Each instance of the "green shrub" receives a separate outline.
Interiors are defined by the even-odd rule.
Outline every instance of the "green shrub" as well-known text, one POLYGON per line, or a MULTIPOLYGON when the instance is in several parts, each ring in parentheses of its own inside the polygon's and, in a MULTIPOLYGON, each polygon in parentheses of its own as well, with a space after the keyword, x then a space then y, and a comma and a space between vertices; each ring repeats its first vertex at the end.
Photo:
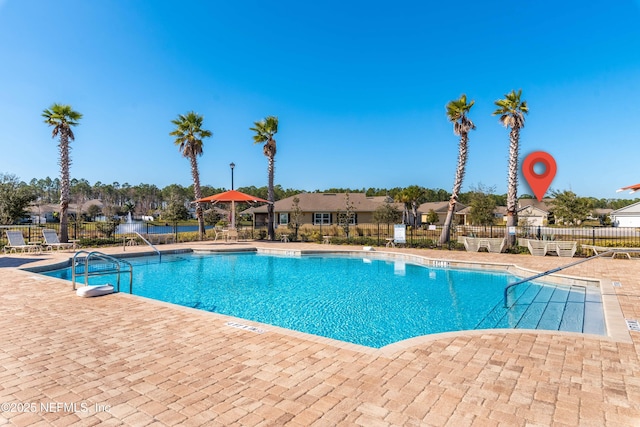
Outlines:
POLYGON ((96 237, 92 238, 81 238, 78 242, 80 246, 85 247, 94 247, 107 246, 122 245, 123 243, 122 239, 110 238, 103 238, 96 237))

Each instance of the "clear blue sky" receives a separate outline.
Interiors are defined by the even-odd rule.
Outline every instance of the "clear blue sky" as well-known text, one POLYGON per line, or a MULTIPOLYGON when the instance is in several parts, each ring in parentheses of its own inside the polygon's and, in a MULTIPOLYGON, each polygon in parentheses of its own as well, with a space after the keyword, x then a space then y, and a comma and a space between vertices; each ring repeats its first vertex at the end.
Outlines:
MULTIPOLYGON (((456 164, 458 140, 445 116, 445 104, 464 93, 476 103, 469 115, 478 128, 470 134, 470 151, 463 191, 481 184, 506 193, 508 133, 493 115, 494 101, 513 89, 521 88, 530 108, 521 137, 521 155, 539 150, 548 151, 557 160, 558 172, 551 188, 599 198, 632 197, 615 189, 640 182, 638 155, 640 150, 640 0, 598 1, 364 1, 307 1, 0 0, 0 172, 14 174, 23 180, 59 176, 57 145, 40 113, 54 102, 68 104, 84 115, 73 143, 71 177, 106 183, 154 184, 161 188, 172 183, 191 185, 189 162, 181 156, 170 135, 172 118, 192 110, 204 116, 204 126, 213 132, 199 161, 202 184, 230 188, 230 162, 235 162, 235 186, 267 185, 267 161, 260 146, 253 144, 250 126, 267 115, 279 116, 275 179, 284 188, 308 189, 423 186, 451 191, 456 164)), ((533 193, 521 178, 519 193, 533 193)))

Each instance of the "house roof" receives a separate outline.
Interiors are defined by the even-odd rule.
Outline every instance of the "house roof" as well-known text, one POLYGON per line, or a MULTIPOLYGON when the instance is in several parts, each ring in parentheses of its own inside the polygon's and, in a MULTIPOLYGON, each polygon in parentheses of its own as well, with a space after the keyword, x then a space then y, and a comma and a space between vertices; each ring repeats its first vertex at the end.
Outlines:
POLYGON ((616 210, 612 212, 611 213, 612 216, 633 216, 640 215, 640 201, 635 203, 616 210))
POLYGON ((548 216, 549 213, 550 212, 540 207, 532 205, 528 205, 522 207, 517 210, 517 214, 523 216, 527 216, 527 214, 531 216, 537 216, 541 215, 544 216, 548 216))
MULTIPOLYGON (((433 209, 436 213, 445 213, 448 211, 449 201, 443 201, 441 202, 426 202, 422 204, 418 207, 418 211, 422 213, 427 213, 433 209)), ((455 208, 455 212, 458 213, 468 207, 467 206, 457 201, 455 208)))
POLYGON ((546 212, 550 212, 554 199, 549 198, 545 198, 540 201, 536 199, 518 199, 518 210, 528 206, 533 206, 546 212))
MULTIPOLYGON (((495 215, 506 215, 506 206, 496 206, 496 207, 493 211, 494 216, 495 215)), ((471 213, 471 209, 473 209, 469 206, 464 208, 457 212, 458 214, 465 215, 470 215, 471 213)))
MULTIPOLYGON (((274 203, 274 211, 279 212, 292 212, 293 200, 296 196, 299 200, 298 205, 302 212, 334 212, 346 210, 346 197, 347 193, 300 193, 300 194, 279 200, 274 203)), ((384 196, 367 197, 365 193, 348 193, 349 197, 349 201, 353 206, 354 212, 373 212, 389 200, 384 196)), ((242 213, 267 213, 267 205, 249 208, 242 213)), ((398 203, 389 203, 399 209, 402 209, 402 204, 398 203)))
POLYGON ((592 214, 595 215, 606 215, 610 214, 615 210, 608 208, 596 208, 592 210, 592 214))
MULTIPOLYGON (((39 204, 31 204, 28 209, 29 212, 34 215, 40 215, 48 213, 56 212, 60 212, 60 204, 53 203, 39 204)), ((96 205, 100 208, 103 208, 103 203, 98 199, 90 199, 80 205, 82 212, 86 212, 88 208, 92 205, 96 205)), ((70 203, 68 209, 68 213, 76 213, 80 204, 70 203)))

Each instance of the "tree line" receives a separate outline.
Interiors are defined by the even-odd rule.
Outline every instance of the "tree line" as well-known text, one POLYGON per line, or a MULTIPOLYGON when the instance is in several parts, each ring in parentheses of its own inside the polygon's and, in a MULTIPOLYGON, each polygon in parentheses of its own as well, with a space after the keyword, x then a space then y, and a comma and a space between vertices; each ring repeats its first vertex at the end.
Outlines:
MULTIPOLYGON (((135 185, 117 182, 105 183, 98 181, 92 184, 87 179, 70 179, 70 202, 82 207, 90 200, 96 199, 101 201, 105 207, 99 213, 108 216, 131 213, 137 216, 148 215, 157 216, 171 204, 187 206, 196 199, 194 185, 186 186, 173 184, 160 188, 156 185, 143 183, 135 185)), ((11 224, 27 216, 27 209, 30 205, 57 204, 60 199, 60 178, 34 178, 27 182, 21 181, 17 176, 0 173, 0 224, 11 224)), ((452 194, 441 188, 432 189, 416 185, 405 187, 379 188, 331 188, 310 190, 290 188, 284 188, 280 185, 274 185, 274 200, 281 200, 304 192, 327 193, 365 193, 368 197, 387 196, 392 201, 407 204, 409 210, 426 202, 448 202, 452 194)), ((480 185, 458 195, 458 201, 467 206, 489 206, 483 209, 478 208, 478 219, 474 222, 485 224, 488 220, 479 213, 490 211, 497 206, 506 206, 507 194, 496 194, 493 188, 487 188, 480 185)), ((620 199, 585 197, 578 197, 580 204, 589 208, 618 209, 639 201, 640 199, 620 199)), ((268 186, 252 186, 238 187, 237 190, 262 198, 268 199, 268 186)), ((201 185, 201 194, 205 196, 225 192, 226 188, 201 185)), ((525 194, 519 199, 529 199, 533 197, 525 194)), ((564 191, 552 194, 564 195, 564 191)))

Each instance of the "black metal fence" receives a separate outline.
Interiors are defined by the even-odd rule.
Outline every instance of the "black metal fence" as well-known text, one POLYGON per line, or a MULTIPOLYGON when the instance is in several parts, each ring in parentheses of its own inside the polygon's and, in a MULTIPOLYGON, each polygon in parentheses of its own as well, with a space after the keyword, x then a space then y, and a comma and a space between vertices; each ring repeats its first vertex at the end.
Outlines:
MULTIPOLYGON (((125 242, 137 233, 148 236, 169 236, 173 238, 164 240, 180 242, 192 241, 197 239, 198 225, 193 223, 159 223, 141 222, 112 224, 97 222, 88 222, 84 223, 72 222, 68 224, 68 238, 85 246, 116 245, 125 242)), ((13 225, 0 226, 0 247, 4 247, 8 243, 5 230, 21 230, 26 242, 34 242, 38 243, 43 241, 42 229, 53 229, 60 235, 60 223, 47 223, 45 224, 13 225)), ((212 239, 215 234, 210 231, 214 226, 206 226, 206 231, 212 239)), ((247 239, 252 237, 252 230, 249 230, 247 239)), ((247 234, 247 230, 243 229, 243 233, 247 234)))
MULTIPOLYGON (((559 227, 537 226, 520 226, 509 229, 505 226, 472 226, 458 225, 451 228, 450 240, 457 243, 461 237, 485 237, 496 238, 505 237, 507 233, 514 234, 520 239, 530 239, 575 241, 581 244, 610 247, 640 247, 640 228, 602 227, 559 227)), ((327 237, 337 242, 341 240, 369 240, 378 245, 384 245, 387 240, 394 237, 394 228, 392 224, 361 224, 351 225, 347 228, 334 225, 313 226, 307 225, 300 227, 296 235, 295 231, 286 227, 280 227, 276 229, 277 238, 285 233, 290 240, 315 241, 324 241, 327 237)), ((416 228, 406 226, 406 240, 408 245, 421 246, 436 246, 442 232, 442 226, 428 226, 416 228)))
MULTIPOLYGON (((559 240, 577 241, 581 245, 585 244, 608 247, 640 247, 640 228, 604 227, 563 227, 531 226, 519 227, 509 230, 504 226, 469 226, 457 225, 452 228, 449 247, 453 248, 462 236, 477 237, 503 237, 510 232, 522 239, 559 240)), ((82 223, 72 222, 68 224, 68 238, 86 246, 109 244, 119 244, 136 232, 148 235, 173 235, 173 241, 180 242, 197 240, 197 224, 192 223, 124 223, 116 225, 111 230, 102 223, 96 222, 82 223)), ((394 235, 394 224, 359 224, 346 227, 334 225, 303 225, 297 231, 286 226, 276 227, 276 239, 280 240, 285 234, 290 241, 349 243, 384 246, 394 235)), ((424 247, 436 247, 442 231, 442 226, 428 226, 416 228, 408 226, 406 230, 406 241, 409 246, 424 247)), ((59 234, 60 223, 0 226, 0 248, 7 244, 5 230, 21 230, 26 242, 38 242, 43 240, 42 228, 53 229, 59 234)), ((266 227, 239 227, 239 236, 244 239, 265 239, 267 235, 266 227)), ((213 239, 215 235, 211 230, 212 226, 207 226, 207 239, 213 239)))

